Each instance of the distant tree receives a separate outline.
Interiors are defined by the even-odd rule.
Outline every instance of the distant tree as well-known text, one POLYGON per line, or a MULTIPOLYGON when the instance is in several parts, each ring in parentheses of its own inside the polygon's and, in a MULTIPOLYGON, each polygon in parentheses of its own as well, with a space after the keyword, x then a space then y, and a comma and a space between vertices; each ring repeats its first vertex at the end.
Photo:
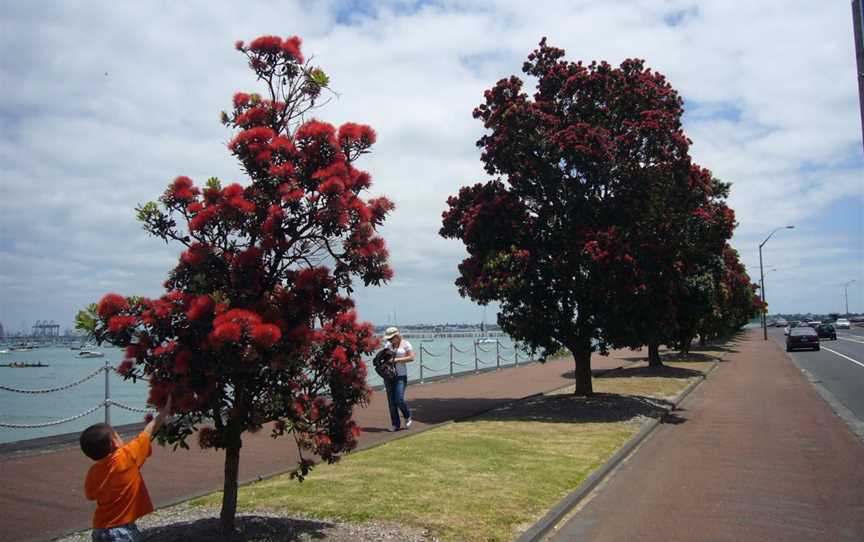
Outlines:
POLYGON ((247 57, 256 78, 264 83, 265 94, 235 93, 232 113, 222 113, 222 122, 238 131, 227 146, 252 180, 245 186, 209 179, 202 190, 186 176, 175 178, 157 203, 151 202, 138 208, 138 216, 149 233, 167 242, 176 242, 186 248, 165 283, 166 293, 157 300, 109 294, 78 316, 78 325, 102 340, 126 348, 126 357, 117 370, 126 378, 149 378, 149 403, 159 406, 171 395, 177 416, 162 436, 163 440, 187 448, 186 439, 197 430, 200 447, 226 450, 221 526, 226 533, 233 530, 236 507, 238 466, 243 432, 260 430, 265 423, 273 421, 273 437, 291 433, 301 452, 299 478, 308 473, 312 462, 301 454, 309 450, 329 462, 355 447, 360 430, 352 418, 353 408, 367 400, 366 367, 360 357, 378 346, 371 325, 358 322, 349 297, 353 277, 374 285, 391 278, 384 241, 375 232, 393 206, 386 198, 364 200, 360 196, 371 184, 370 174, 354 168, 354 162, 371 148, 376 136, 369 126, 347 123, 338 128, 304 116, 316 106, 329 81, 324 72, 304 61, 300 39, 261 36, 247 45, 237 41, 236 48, 247 57))
POLYGON ((523 92, 521 80, 515 76, 501 80, 485 94, 485 102, 473 111, 489 132, 478 141, 486 171, 496 179, 461 189, 458 195, 449 199, 440 235, 463 241, 469 256, 459 265, 460 277, 455 281, 461 294, 481 303, 500 301, 499 325, 510 335, 546 355, 565 347, 575 357, 575 394, 592 394, 590 355, 596 348, 605 353, 617 310, 611 305, 623 295, 635 295, 648 286, 641 282, 634 254, 647 235, 661 245, 663 232, 642 231, 642 215, 648 207, 656 216, 666 206, 669 187, 689 181, 691 173, 687 139, 681 129, 682 101, 662 75, 645 68, 642 60, 626 60, 617 69, 604 62, 587 65, 563 60, 564 51, 547 45, 545 38, 523 65, 523 72, 537 81, 533 97, 523 92))
POLYGON ((639 214, 633 220, 638 226, 632 229, 628 241, 633 248, 634 268, 642 288, 635 292, 619 291, 610 308, 611 320, 605 330, 608 341, 612 346, 636 348, 647 344, 649 367, 662 365, 659 350, 660 345, 676 345, 686 333, 682 328, 692 324, 705 311, 710 310, 710 299, 706 298, 708 282, 703 274, 721 261, 723 250, 735 227, 734 213, 724 203, 730 186, 714 178, 710 171, 693 164, 688 176, 667 175, 661 198, 645 201, 639 214))
POLYGON ((704 322, 700 331, 703 336, 713 338, 727 335, 738 330, 756 316, 761 314, 765 307, 758 295, 758 285, 752 282, 746 272, 746 268, 740 261, 737 251, 727 244, 723 252, 723 269, 719 279, 719 295, 715 301, 714 310, 704 322))

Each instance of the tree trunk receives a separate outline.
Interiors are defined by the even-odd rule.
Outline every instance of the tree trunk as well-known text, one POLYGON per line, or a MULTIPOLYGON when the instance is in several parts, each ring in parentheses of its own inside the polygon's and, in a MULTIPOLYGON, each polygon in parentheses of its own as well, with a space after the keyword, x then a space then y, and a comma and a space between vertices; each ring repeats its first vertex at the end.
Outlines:
POLYGON ((225 457, 222 507, 220 515, 220 525, 223 537, 230 538, 233 534, 235 530, 235 519, 237 503, 239 466, 240 450, 242 446, 241 436, 239 431, 233 430, 228 438, 229 441, 225 450, 225 457))
POLYGON ((685 355, 689 354, 691 346, 693 339, 693 335, 688 335, 681 340, 680 353, 685 355))
POLYGON ((662 367, 663 365, 659 353, 659 343, 655 342, 651 342, 648 344, 649 356, 648 360, 649 362, 649 367, 662 367))
POLYGON ((578 396, 588 396, 593 395, 593 388, 591 368, 591 345, 590 338, 586 339, 577 339, 569 348, 574 357, 575 369, 574 373, 575 377, 575 389, 574 394, 578 396))
POLYGON ((704 333, 703 333, 699 335, 699 346, 701 347, 705 347, 706 345, 706 337, 704 333))

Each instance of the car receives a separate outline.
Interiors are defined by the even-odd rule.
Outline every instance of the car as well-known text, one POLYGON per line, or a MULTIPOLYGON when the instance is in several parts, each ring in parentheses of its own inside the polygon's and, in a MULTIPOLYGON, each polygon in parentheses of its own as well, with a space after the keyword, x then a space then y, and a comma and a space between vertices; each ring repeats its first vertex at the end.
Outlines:
POLYGON ((818 320, 814 320, 812 321, 807 321, 806 324, 808 326, 815 329, 818 326, 822 324, 822 322, 818 320))
POLYGON ((792 328, 786 338, 786 351, 789 352, 798 349, 807 349, 820 350, 819 337, 816 330, 808 326, 801 326, 792 328))
POLYGON ((834 326, 835 324, 836 329, 850 329, 851 325, 849 320, 844 318, 838 318, 835 323, 834 326))
POLYGON ((834 340, 838 340, 837 339, 836 331, 833 325, 825 323, 826 324, 821 324, 815 328, 820 339, 823 338, 834 340))
POLYGON ((788 325, 788 321, 782 318, 775 320, 774 325, 776 327, 785 327, 788 325))
POLYGON ((789 335, 790 329, 798 327, 802 325, 802 323, 798 321, 792 321, 788 323, 784 329, 784 335, 789 335))

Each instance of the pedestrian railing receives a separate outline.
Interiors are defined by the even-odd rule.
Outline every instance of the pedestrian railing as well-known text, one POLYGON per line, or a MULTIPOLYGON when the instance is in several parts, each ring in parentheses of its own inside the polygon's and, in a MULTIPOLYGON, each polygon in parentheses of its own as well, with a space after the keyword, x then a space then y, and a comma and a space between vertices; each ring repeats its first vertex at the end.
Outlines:
MULTIPOLYGON (((111 398, 110 382, 112 374, 116 373, 116 369, 106 360, 104 365, 86 376, 63 386, 43 389, 24 389, 0 385, 0 391, 30 395, 47 394, 63 391, 83 384, 104 372, 104 396, 102 401, 80 413, 64 418, 42 423, 24 424, 9 423, 0 420, 0 428, 21 429, 31 429, 49 427, 74 421, 103 408, 105 423, 110 423, 112 406, 128 411, 142 413, 153 413, 154 409, 134 407, 111 398)), ((473 353, 474 373, 480 372, 481 366, 489 368, 494 364, 496 369, 503 367, 519 365, 519 348, 515 345, 511 348, 504 346, 496 339, 494 344, 495 362, 482 360, 479 353, 491 354, 494 350, 486 349, 475 341, 473 353), (501 355, 501 351, 514 353, 512 361, 501 355)), ((440 376, 448 372, 451 379, 455 373, 467 371, 454 371, 454 367, 469 368, 471 364, 456 361, 455 354, 468 354, 469 350, 461 350, 450 341, 448 350, 449 358, 447 366, 431 367, 424 363, 424 359, 433 358, 443 358, 446 354, 431 352, 422 344, 419 351, 420 383, 424 382, 428 371, 440 376)))
POLYGON ((60 392, 80 385, 90 380, 99 374, 104 372, 104 400, 84 411, 72 416, 48 422, 29 424, 17 424, 0 421, 0 428, 23 429, 31 429, 49 427, 70 422, 91 414, 100 408, 104 408, 104 422, 110 424, 112 405, 125 410, 142 413, 153 413, 154 409, 134 407, 112 399, 110 395, 110 376, 117 370, 106 360, 104 365, 81 379, 62 386, 44 389, 24 389, 0 385, 0 391, 30 395, 60 392))
MULTIPOLYGON (((480 372, 481 366, 490 367, 494 364, 496 370, 505 367, 514 367, 519 365, 519 346, 507 347, 496 339, 494 343, 495 347, 495 361, 485 361, 480 357, 480 353, 491 354, 494 350, 485 348, 480 344, 474 341, 473 350, 474 373, 480 372), (512 352, 512 359, 502 356, 502 352, 512 352)), ((449 346, 449 361, 447 366, 435 368, 429 366, 424 363, 424 358, 437 358, 444 357, 445 353, 435 353, 428 350, 422 344, 419 350, 419 382, 424 383, 426 372, 443 373, 449 369, 449 378, 454 377, 454 367, 470 367, 470 363, 461 363, 454 360, 454 353, 469 354, 468 350, 460 350, 450 341, 449 346)))

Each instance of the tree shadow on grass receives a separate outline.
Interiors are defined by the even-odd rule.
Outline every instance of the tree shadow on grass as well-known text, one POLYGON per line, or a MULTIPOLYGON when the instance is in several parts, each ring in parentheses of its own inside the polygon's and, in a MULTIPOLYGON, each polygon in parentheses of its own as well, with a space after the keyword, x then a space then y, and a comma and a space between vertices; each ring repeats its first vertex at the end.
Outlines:
MULTIPOLYGON (((661 362, 667 362, 685 363, 690 362, 698 363, 711 362, 719 359, 714 356, 695 352, 691 349, 690 353, 683 354, 678 352, 672 352, 661 354, 661 362)), ((647 354, 646 356, 632 357, 623 358, 621 359, 632 363, 639 362, 648 362, 647 354)), ((711 351, 711 349, 706 349, 706 351, 711 351)), ((725 362, 725 360, 721 360, 720 361, 725 362)))
POLYGON ((549 395, 534 397, 510 404, 486 413, 474 419, 488 421, 509 421, 563 423, 609 423, 629 421, 638 417, 659 417, 673 408, 671 403, 662 399, 642 396, 598 393, 588 397, 577 396, 569 394, 549 395))
POLYGON ((664 365, 659 367, 635 367, 609 372, 600 377, 604 379, 621 378, 677 378, 682 379, 700 376, 705 373, 701 371, 684 367, 677 367, 664 365))
POLYGON ((238 515, 236 519, 237 530, 233 535, 223 536, 220 530, 218 518, 207 518, 194 521, 180 522, 165 526, 142 529, 142 542, 198 542, 221 541, 229 542, 323 540, 327 537, 326 531, 335 525, 329 522, 305 520, 294 518, 270 517, 254 515, 242 516, 238 515))

